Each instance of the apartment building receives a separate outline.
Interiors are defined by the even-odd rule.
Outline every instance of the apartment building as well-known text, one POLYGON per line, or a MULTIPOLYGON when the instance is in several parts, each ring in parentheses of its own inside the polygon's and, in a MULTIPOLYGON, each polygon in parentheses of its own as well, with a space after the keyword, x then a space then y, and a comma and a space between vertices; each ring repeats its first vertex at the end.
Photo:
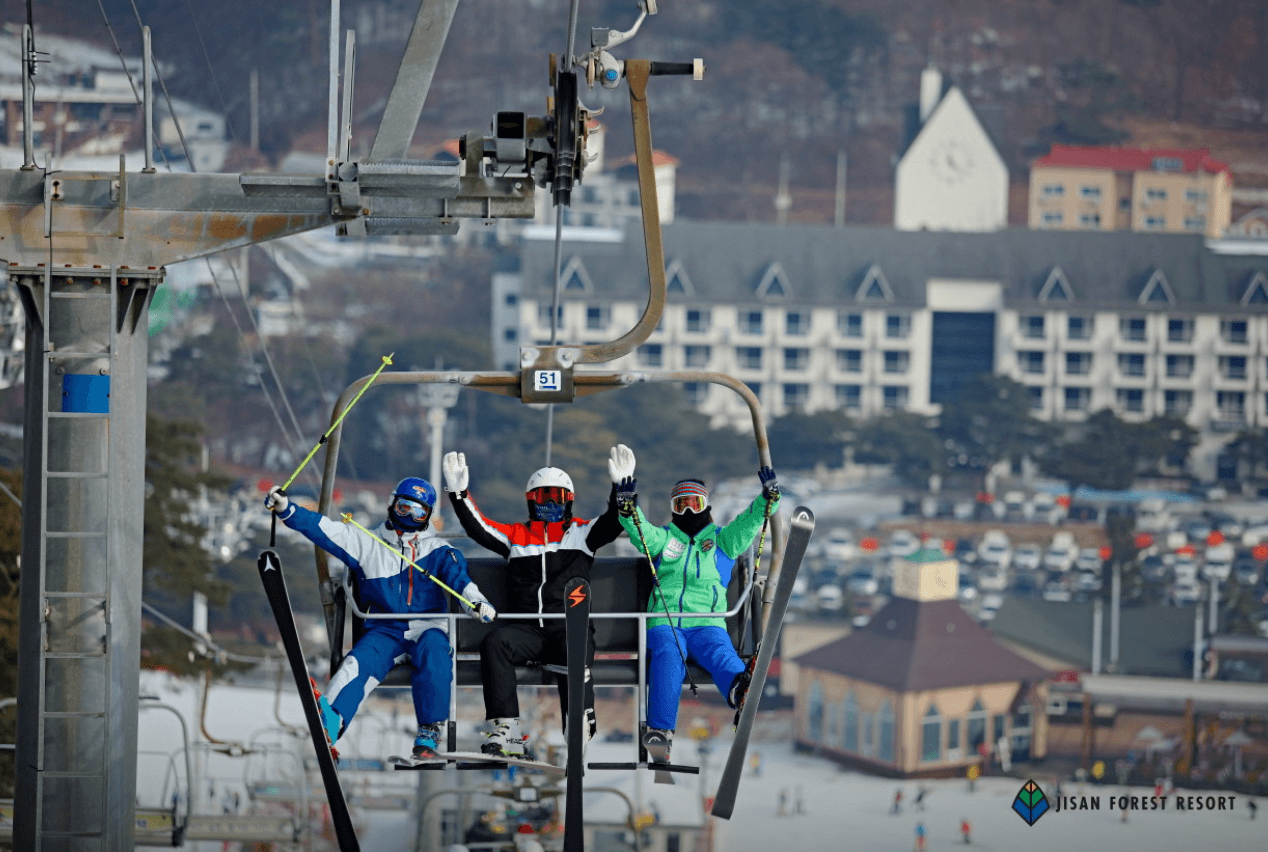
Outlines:
POLYGON ((1214 159, 1206 149, 1146 149, 1138 148, 1054 145, 1049 153, 1031 166, 1028 221, 1031 228, 1050 230, 1121 230, 1201 234, 1214 239, 1223 236, 1231 223, 1232 183, 1229 165, 1214 159))
MULTIPOLYGON (((1268 256, 1217 253, 1198 235, 1011 230, 976 234, 728 223, 678 222, 663 229, 669 294, 660 325, 641 348, 612 365, 621 370, 713 370, 736 376, 754 389, 770 418, 796 410, 840 409, 864 418, 895 408, 933 414, 969 378, 984 371, 1008 376, 1028 386, 1035 415, 1052 421, 1077 421, 1107 406, 1126 419, 1141 420, 1164 414, 1181 416, 1211 438, 1206 467, 1216 470, 1220 446, 1237 430, 1268 424, 1268 256)), ((612 341, 634 325, 646 304, 647 273, 641 240, 565 245, 558 340, 564 344, 612 341)), ((500 369, 512 369, 521 346, 549 341, 553 243, 526 241, 517 270, 498 274, 493 281, 493 344, 500 369)), ((685 388, 692 400, 718 423, 747 424, 747 410, 737 395, 722 387, 696 383, 685 388)))

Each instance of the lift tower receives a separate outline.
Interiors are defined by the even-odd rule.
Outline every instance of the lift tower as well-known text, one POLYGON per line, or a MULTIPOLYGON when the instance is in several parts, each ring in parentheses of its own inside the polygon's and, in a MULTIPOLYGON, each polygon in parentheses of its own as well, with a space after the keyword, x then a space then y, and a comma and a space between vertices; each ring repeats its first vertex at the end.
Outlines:
POLYGON ((30 850, 116 850, 133 847, 141 610, 148 308, 168 264, 336 224, 347 235, 456 233, 459 218, 532 217, 534 188, 526 152, 528 125, 548 132, 549 119, 510 121, 519 139, 469 134, 465 163, 410 160, 407 152, 458 0, 422 0, 370 158, 349 159, 353 38, 348 33, 343 75, 339 75, 339 1, 332 0, 330 110, 325 174, 307 175, 161 173, 154 168, 149 33, 144 33, 145 164, 132 171, 121 156, 118 171, 57 171, 36 161, 32 131, 33 79, 37 57, 29 27, 23 35, 25 157, 21 169, 0 171, 0 256, 26 310, 24 483, 15 845, 30 850), (485 151, 519 152, 520 168, 485 169, 485 151))

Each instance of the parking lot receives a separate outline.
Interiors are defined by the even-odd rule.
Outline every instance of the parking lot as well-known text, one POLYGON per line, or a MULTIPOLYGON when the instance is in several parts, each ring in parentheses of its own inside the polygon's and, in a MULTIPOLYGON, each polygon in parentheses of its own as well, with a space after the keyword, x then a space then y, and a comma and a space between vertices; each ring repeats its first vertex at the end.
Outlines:
MULTIPOLYGON (((857 627, 865 624, 891 593, 894 563, 923 547, 937 548, 960 561, 958 597, 968 612, 987 623, 1010 595, 1058 602, 1086 600, 1102 591, 1109 575, 1106 517, 1116 513, 1125 518, 1132 535, 1134 557, 1121 564, 1123 599, 1183 605, 1207 600, 1212 583, 1218 590, 1217 608, 1224 614, 1232 602, 1246 612, 1259 635, 1268 636, 1268 586, 1263 569, 1268 558, 1268 511, 1259 505, 1222 499, 1172 500, 1148 495, 1139 500, 1070 501, 1059 494, 1018 488, 991 498, 928 496, 896 498, 893 512, 871 514, 873 504, 861 503, 869 513, 834 512, 823 518, 800 575, 791 606, 802 617, 851 620, 857 627)), ((814 497, 831 504, 830 493, 814 497)))

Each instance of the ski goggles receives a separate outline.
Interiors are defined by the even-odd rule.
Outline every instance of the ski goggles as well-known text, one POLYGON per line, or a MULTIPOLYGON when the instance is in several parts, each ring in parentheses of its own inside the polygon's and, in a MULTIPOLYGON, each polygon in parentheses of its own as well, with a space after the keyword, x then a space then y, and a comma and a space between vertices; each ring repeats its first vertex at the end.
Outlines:
POLYGON ((544 486, 529 491, 526 495, 529 501, 539 505, 544 505, 552 503, 562 505, 574 499, 573 492, 560 486, 544 486))
POLYGON ((397 497, 391 505, 391 510, 394 515, 401 518, 407 518, 417 523, 430 517, 431 509, 423 503, 403 497, 397 497))
POLYGON ((688 511, 696 513, 700 513, 704 511, 707 505, 708 497, 708 491, 703 485, 697 482, 688 481, 677 484, 671 493, 671 505, 673 513, 678 514, 688 511))
POLYGON ((673 513, 678 514, 689 511, 696 513, 700 513, 704 511, 706 503, 706 499, 702 496, 694 494, 688 494, 677 496, 672 498, 671 503, 673 513))

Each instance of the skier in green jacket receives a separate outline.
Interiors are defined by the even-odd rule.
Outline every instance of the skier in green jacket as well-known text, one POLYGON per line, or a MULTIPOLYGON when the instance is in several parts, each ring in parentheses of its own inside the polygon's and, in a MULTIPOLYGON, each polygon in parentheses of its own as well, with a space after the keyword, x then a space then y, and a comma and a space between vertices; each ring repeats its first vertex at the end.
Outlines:
POLYGON ((620 521, 636 548, 650 558, 656 579, 646 611, 674 615, 649 619, 647 635, 649 666, 647 729, 643 743, 655 760, 668 760, 688 658, 707 670, 732 709, 740 705, 752 677, 733 646, 722 615, 686 616, 682 613, 724 613, 728 607, 726 595, 736 558, 750 547, 768 517, 778 509, 779 490, 775 471, 765 466, 758 470, 763 492, 738 517, 722 528, 713 523, 706 485, 699 479, 680 480, 671 491, 671 522, 663 527, 651 526, 637 505, 633 453, 625 470, 613 471, 620 521))

